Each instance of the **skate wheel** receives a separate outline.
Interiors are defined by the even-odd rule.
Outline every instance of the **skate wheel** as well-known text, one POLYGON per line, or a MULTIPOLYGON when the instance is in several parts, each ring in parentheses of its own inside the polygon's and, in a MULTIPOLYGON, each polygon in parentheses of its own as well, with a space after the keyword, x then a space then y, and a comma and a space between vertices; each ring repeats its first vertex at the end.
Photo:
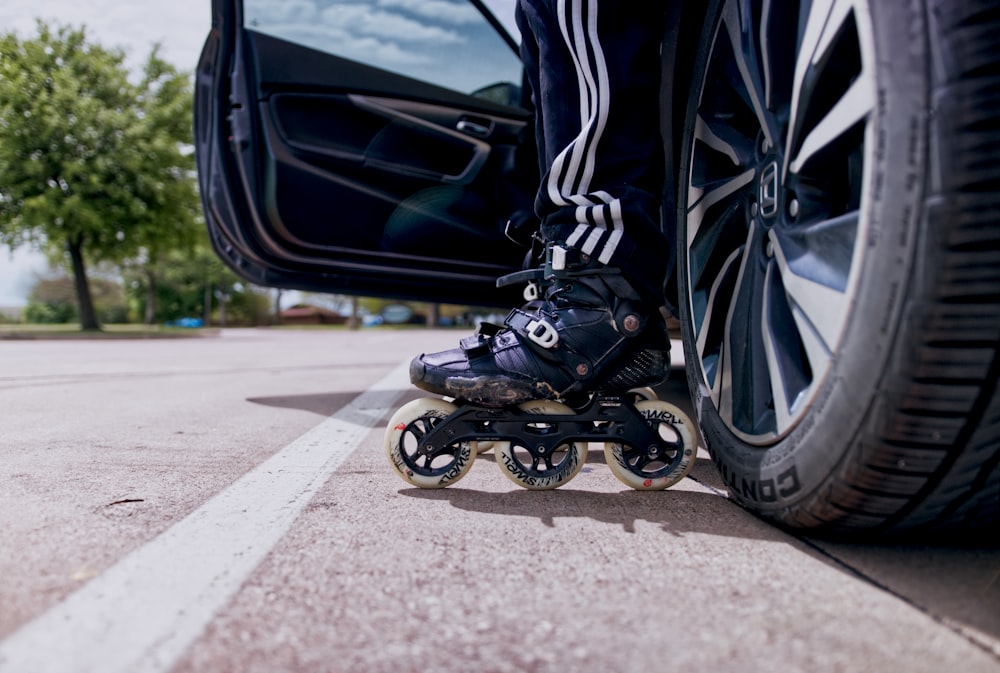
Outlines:
MULTIPOLYGON (((542 435, 552 428, 552 424, 541 421, 525 423, 526 438, 516 442, 495 442, 494 446, 497 462, 503 474, 519 486, 533 490, 545 490, 557 488, 576 476, 582 467, 586 456, 586 446, 570 443, 559 446, 547 455, 540 455, 537 448, 529 443, 531 433, 542 435)), ((564 404, 547 400, 537 400, 523 403, 517 406, 522 411, 538 415, 553 415, 574 414, 573 410, 564 404)))
POLYGON ((637 402, 643 400, 655 400, 659 398, 654 388, 647 386, 643 387, 630 389, 627 394, 630 396, 633 402, 637 402))
POLYGON ((420 488, 443 488, 456 482, 466 475, 473 465, 477 452, 476 442, 462 442, 449 445, 434 453, 426 453, 421 443, 423 437, 439 423, 458 408, 455 404, 435 398, 423 398, 412 401, 400 408, 390 419, 385 436, 385 448, 391 464, 399 476, 405 481, 420 488))
POLYGON ((605 444, 604 451, 607 464, 618 479, 629 487, 639 490, 663 490, 675 484, 688 475, 694 465, 697 448, 694 426, 690 418, 676 406, 661 400, 644 400, 636 403, 636 408, 661 439, 662 448, 633 447, 611 442, 605 444))

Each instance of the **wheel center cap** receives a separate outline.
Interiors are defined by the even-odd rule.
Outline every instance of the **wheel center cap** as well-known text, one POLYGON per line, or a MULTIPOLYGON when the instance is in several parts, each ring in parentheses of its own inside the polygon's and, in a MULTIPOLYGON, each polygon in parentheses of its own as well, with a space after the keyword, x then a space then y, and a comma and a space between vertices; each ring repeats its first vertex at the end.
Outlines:
POLYGON ((765 218, 770 218, 775 216, 778 210, 778 194, 780 185, 778 165, 778 161, 773 161, 764 166, 760 178, 758 186, 758 202, 761 216, 765 218))

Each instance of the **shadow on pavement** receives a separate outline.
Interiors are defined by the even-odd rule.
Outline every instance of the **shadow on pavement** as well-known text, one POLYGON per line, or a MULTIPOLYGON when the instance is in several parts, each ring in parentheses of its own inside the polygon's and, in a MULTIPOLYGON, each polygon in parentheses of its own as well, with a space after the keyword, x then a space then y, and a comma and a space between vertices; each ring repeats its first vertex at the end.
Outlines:
POLYGON ((326 417, 333 415, 361 394, 355 390, 346 392, 291 395, 267 397, 247 398, 248 402, 272 407, 306 411, 326 417))
POLYGON ((613 493, 577 490, 569 486, 550 491, 515 490, 503 493, 475 491, 455 486, 444 490, 400 489, 399 494, 419 499, 447 501, 453 506, 463 510, 494 515, 532 518, 549 527, 554 527, 558 519, 586 518, 618 527, 627 532, 635 532, 637 521, 657 525, 663 532, 675 535, 695 533, 764 540, 782 540, 782 533, 714 494, 675 489, 666 491, 648 492, 629 490, 613 493))

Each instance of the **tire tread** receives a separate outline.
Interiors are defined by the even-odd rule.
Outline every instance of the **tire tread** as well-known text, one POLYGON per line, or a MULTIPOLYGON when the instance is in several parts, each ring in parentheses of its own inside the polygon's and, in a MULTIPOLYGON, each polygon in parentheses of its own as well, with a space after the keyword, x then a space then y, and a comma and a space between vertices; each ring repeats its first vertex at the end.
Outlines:
POLYGON ((995 35, 1000 31, 1000 6, 985 0, 928 0, 933 45, 938 46, 937 65, 944 68, 943 79, 932 83, 931 100, 937 109, 932 126, 932 144, 949 148, 936 174, 929 177, 924 248, 939 248, 913 275, 909 305, 904 310, 904 332, 924 336, 900 345, 901 352, 892 363, 881 403, 875 406, 858 455, 863 459, 846 463, 810 511, 799 509, 788 514, 784 523, 832 530, 975 531, 1000 529, 1000 397, 996 388, 1000 366, 1000 198, 1000 113, 1000 79, 996 73, 995 35))

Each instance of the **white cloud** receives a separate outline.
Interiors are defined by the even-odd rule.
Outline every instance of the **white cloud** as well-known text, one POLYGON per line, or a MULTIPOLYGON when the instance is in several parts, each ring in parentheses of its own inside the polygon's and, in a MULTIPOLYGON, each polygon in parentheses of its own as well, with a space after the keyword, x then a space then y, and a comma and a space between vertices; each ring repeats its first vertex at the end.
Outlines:
POLYGON ((344 30, 345 32, 407 42, 426 42, 434 44, 443 44, 456 43, 464 41, 459 33, 441 26, 421 22, 397 13, 379 11, 365 5, 339 4, 326 8, 322 13, 322 20, 326 25, 344 30))
POLYGON ((245 0, 245 15, 247 22, 255 26, 259 25, 282 24, 317 24, 319 20, 319 9, 315 0, 245 0))
POLYGON ((378 6, 382 7, 403 9, 417 15, 437 22, 458 25, 475 23, 481 20, 479 14, 471 3, 465 2, 451 2, 447 0, 377 0, 378 6))
MULTIPOLYGON (((496 50, 499 44, 492 41, 487 48, 479 39, 490 30, 473 5, 464 0, 302 0, 244 0, 245 22, 255 30, 345 58, 460 90, 472 91, 486 83, 503 79, 508 70, 498 73, 496 68, 484 75, 480 72, 489 63, 506 63, 510 57, 495 58, 490 49, 496 50), (470 42, 470 34, 478 36, 470 42)), ((495 3, 506 3, 511 14, 514 0, 491 0, 495 3)))
POLYGON ((165 2, 106 0, 4 0, 0 5, 0 30, 16 32, 24 37, 35 34, 35 19, 40 18, 51 24, 69 25, 73 27, 85 26, 89 39, 106 47, 123 49, 133 67, 140 66, 156 42, 162 43, 161 55, 169 62, 184 71, 194 71, 203 43, 211 27, 210 0, 172 0, 165 2))
POLYGON ((431 62, 427 57, 405 49, 392 42, 388 42, 372 37, 359 36, 336 28, 322 25, 318 23, 312 25, 296 23, 290 24, 275 24, 261 28, 263 32, 302 44, 318 47, 329 45, 337 45, 337 52, 359 61, 377 63, 387 67, 393 64, 404 65, 417 65, 431 62))

